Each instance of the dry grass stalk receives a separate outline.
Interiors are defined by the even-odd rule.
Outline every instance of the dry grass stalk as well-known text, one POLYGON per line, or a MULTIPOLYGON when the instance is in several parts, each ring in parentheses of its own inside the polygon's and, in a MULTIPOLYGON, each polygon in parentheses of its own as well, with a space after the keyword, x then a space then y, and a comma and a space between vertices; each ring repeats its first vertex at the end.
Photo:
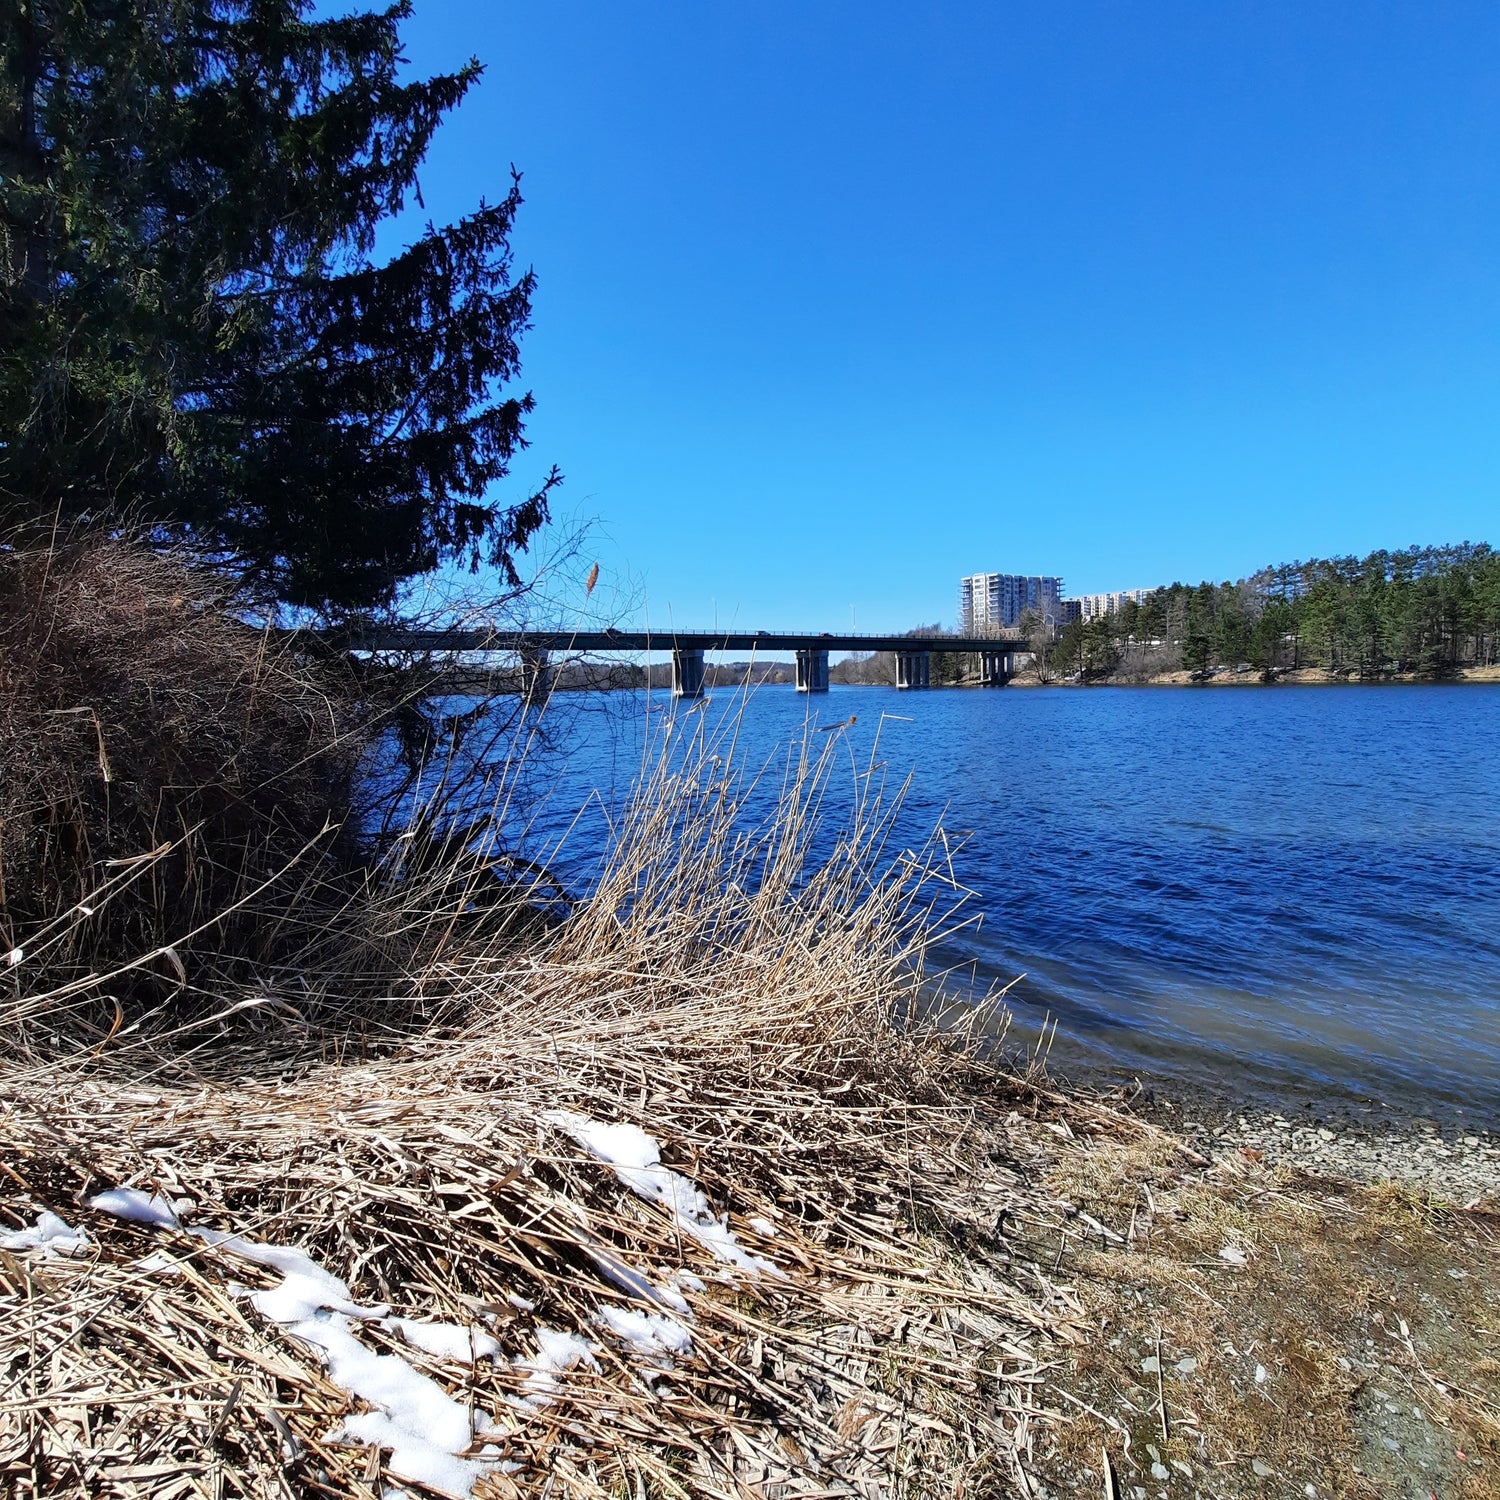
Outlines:
POLYGON ((383 1457, 327 1438, 347 1404, 308 1347, 258 1318, 231 1288, 261 1274, 180 1234, 125 1225, 82 1207, 89 1194, 125 1182, 188 1201, 190 1221, 305 1247, 360 1295, 422 1319, 491 1320, 504 1360, 425 1364, 459 1399, 503 1418, 505 1466, 480 1481, 476 1494, 780 1496, 1031 1493, 1027 1461, 1049 1412, 1038 1391, 1055 1348, 1081 1336, 1077 1296, 1038 1265, 1012 1260, 1008 1225, 1054 1222, 1057 1207, 1024 1168, 1035 1149, 1017 1081, 987 1064, 922 989, 923 948, 959 904, 941 841, 922 851, 890 848, 893 812, 875 764, 863 771, 855 818, 824 860, 809 863, 823 791, 845 751, 835 735, 792 755, 770 820, 747 830, 733 745, 688 717, 625 811, 595 892, 563 925, 518 925, 513 904, 477 910, 474 854, 372 884, 308 950, 301 1027, 263 1006, 216 1025, 212 1048, 133 1037, 90 1056, 13 1065, 4 1083, 0 1144, 8 1228, 47 1207, 86 1227, 98 1248, 77 1260, 0 1255, 0 1476, 19 1495, 380 1494, 383 1457), (556 1108, 639 1125, 661 1141, 666 1163, 699 1184, 741 1239, 786 1275, 735 1275, 541 1118, 556 1108), (599 1307, 630 1302, 601 1266, 621 1262, 653 1277, 691 1271, 694 1354, 663 1376, 598 1328, 599 1307), (600 1345, 600 1372, 569 1371, 554 1406, 520 1412, 512 1403, 541 1325, 587 1334, 600 1345), (361 984, 360 967, 378 943, 397 945, 406 962, 391 1008, 403 1018, 426 1006, 430 1024, 396 1037, 361 984), (181 1273, 168 1276, 140 1264, 151 1250, 168 1251, 181 1273))

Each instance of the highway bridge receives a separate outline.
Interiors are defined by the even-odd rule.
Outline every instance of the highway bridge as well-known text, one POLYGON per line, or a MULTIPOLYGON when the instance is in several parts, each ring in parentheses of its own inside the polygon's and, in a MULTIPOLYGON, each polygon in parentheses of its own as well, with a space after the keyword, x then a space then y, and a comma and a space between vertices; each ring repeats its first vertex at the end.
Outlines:
POLYGON ((671 651, 673 695, 693 699, 704 692, 706 654, 716 652, 793 654, 798 692, 828 692, 830 652, 892 652, 895 657, 898 689, 919 689, 931 686, 930 665, 933 653, 967 654, 978 658, 980 683, 1001 686, 1014 675, 1016 657, 1029 649, 1017 632, 976 636, 923 636, 845 632, 804 633, 756 631, 544 630, 380 628, 358 632, 344 640, 354 649, 379 653, 428 654, 513 653, 520 659, 526 695, 547 692, 551 657, 671 651))

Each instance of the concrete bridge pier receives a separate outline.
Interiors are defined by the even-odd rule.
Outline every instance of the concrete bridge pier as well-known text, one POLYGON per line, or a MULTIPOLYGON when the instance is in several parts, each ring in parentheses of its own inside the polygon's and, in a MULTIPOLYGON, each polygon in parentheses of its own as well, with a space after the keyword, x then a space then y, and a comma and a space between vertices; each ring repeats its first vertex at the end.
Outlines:
POLYGON ((518 650, 521 681, 521 693, 524 704, 528 706, 543 706, 550 695, 551 679, 549 651, 545 648, 529 643, 523 643, 518 650))
POLYGON ((705 670, 705 651, 701 648, 675 648, 672 653, 672 697, 694 699, 702 696, 704 690, 705 670))
POLYGON ((829 650, 817 648, 799 648, 795 654, 795 684, 797 692, 816 693, 829 692, 829 650))
POLYGON ((898 689, 926 688, 930 686, 930 651, 902 650, 895 653, 898 689))
POLYGON ((1013 674, 1014 658, 1012 653, 1001 651, 982 651, 980 655, 980 683, 985 686, 1003 686, 1013 674))

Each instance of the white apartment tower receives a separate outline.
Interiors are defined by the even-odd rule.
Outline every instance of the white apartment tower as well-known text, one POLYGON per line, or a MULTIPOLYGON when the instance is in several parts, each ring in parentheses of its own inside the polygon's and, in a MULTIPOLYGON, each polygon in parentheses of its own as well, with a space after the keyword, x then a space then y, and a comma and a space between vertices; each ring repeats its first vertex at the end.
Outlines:
POLYGON ((1079 596, 1078 602, 1082 619, 1086 622, 1093 619, 1118 612, 1129 600, 1140 604, 1152 590, 1132 589, 1113 592, 1079 596))
POLYGON ((1025 613, 1033 613, 1050 625, 1057 626, 1062 622, 1062 579, 1055 577, 980 573, 960 579, 960 621, 964 632, 981 632, 990 627, 1015 627, 1025 613))

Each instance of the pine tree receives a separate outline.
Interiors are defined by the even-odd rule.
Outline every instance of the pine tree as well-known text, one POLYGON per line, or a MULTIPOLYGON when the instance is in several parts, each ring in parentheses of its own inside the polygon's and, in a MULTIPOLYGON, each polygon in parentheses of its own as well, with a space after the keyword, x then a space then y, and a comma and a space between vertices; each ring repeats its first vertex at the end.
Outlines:
POLYGON ((321 20, 307 0, 0 0, 0 526, 129 520, 183 535, 225 558, 268 597, 338 612, 389 603, 404 581, 447 561, 491 562, 514 580, 514 555, 545 521, 555 470, 538 492, 506 506, 494 497, 523 441, 531 395, 513 391, 535 283, 531 271, 514 276, 509 238, 521 197, 514 172, 499 195, 448 227, 427 226, 410 246, 381 264, 373 256, 377 226, 419 197, 417 172, 438 126, 481 76, 478 61, 433 79, 403 80, 399 33, 410 4, 321 20))

